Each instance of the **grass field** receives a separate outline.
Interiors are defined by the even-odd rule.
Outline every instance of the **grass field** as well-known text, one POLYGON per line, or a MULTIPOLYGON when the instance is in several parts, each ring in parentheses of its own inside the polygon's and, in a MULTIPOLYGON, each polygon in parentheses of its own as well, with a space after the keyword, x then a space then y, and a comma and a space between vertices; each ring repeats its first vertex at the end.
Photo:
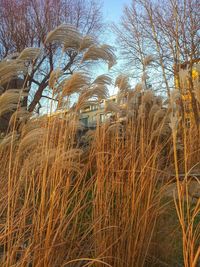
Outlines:
MULTIPOLYGON (((85 130, 79 119, 81 109, 94 97, 97 102, 106 97, 108 79, 105 75, 92 83, 84 73, 73 74, 64 85, 62 96, 55 84, 55 71, 51 78, 52 95, 62 99, 68 98, 75 93, 79 96, 76 102, 61 119, 59 116, 40 116, 35 118, 26 110, 19 107, 21 90, 5 93, 0 96, 0 114, 17 107, 11 118, 8 132, 1 136, 0 145, 0 266, 5 267, 42 266, 46 267, 73 266, 90 266, 139 267, 145 266, 198 267, 200 262, 200 217, 199 178, 194 174, 199 174, 200 143, 199 130, 195 124, 188 128, 180 121, 178 112, 171 112, 173 99, 169 99, 169 105, 163 104, 162 97, 155 95, 151 90, 142 90, 139 85, 134 89, 127 88, 127 78, 122 76, 118 77, 119 99, 125 93, 128 97, 127 104, 124 110, 127 119, 122 122, 116 119, 112 123, 108 121, 100 124, 97 117, 97 127, 92 130, 85 130)), ((117 116, 121 110, 119 104, 109 104, 106 109, 117 116)))

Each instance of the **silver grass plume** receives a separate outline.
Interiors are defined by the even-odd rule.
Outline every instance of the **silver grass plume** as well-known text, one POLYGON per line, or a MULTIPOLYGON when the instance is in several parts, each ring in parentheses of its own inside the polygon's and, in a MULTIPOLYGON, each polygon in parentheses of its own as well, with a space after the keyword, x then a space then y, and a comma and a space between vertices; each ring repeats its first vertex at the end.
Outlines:
POLYGON ((170 136, 171 133, 169 125, 166 123, 165 123, 161 125, 152 132, 151 137, 152 139, 165 136, 170 136))
POLYGON ((94 81, 93 84, 97 84, 110 85, 112 82, 111 76, 110 78, 108 75, 103 74, 103 75, 98 76, 94 81))
POLYGON ((68 79, 64 81, 63 85, 62 96, 68 96, 72 94, 73 93, 79 93, 84 87, 88 87, 90 85, 90 81, 89 77, 86 73, 80 72, 76 72, 78 73, 75 73, 68 79))
POLYGON ((83 54, 82 62, 84 62, 90 60, 98 60, 102 59, 104 61, 108 63, 108 68, 110 69, 112 66, 116 64, 116 57, 113 51, 113 47, 108 45, 104 44, 102 45, 93 45, 89 47, 87 51, 83 54))
POLYGON ((92 100, 98 101, 98 103, 103 99, 107 98, 108 96, 108 90, 106 85, 102 84, 94 84, 90 87, 85 89, 79 96, 76 106, 76 110, 79 110, 85 106, 85 101, 92 100))
POLYGON ((153 120, 153 125, 154 125, 158 122, 163 120, 164 119, 166 115, 166 111, 164 109, 160 108, 161 109, 158 109, 155 113, 153 120))
POLYGON ((139 118, 142 118, 140 119, 145 118, 146 110, 146 109, 145 105, 141 104, 140 104, 138 108, 138 114, 139 118))
POLYGON ((10 60, 8 61, 4 60, 0 62, 0 85, 2 85, 8 82, 14 78, 19 77, 17 76, 21 74, 25 75, 28 71, 28 67, 26 66, 24 61, 20 60, 10 60))
POLYGON ((28 60, 33 61, 31 60, 36 60, 39 56, 41 52, 41 49, 39 48, 25 48, 20 54, 18 58, 16 59, 20 60, 24 60, 24 61, 28 60))
POLYGON ((129 97, 127 105, 129 110, 133 110, 137 108, 139 104, 139 98, 137 94, 136 94, 131 97, 129 97))
POLYGON ((111 125, 109 125, 108 130, 107 128, 106 134, 110 134, 108 133, 115 135, 119 134, 123 128, 123 125, 119 122, 117 122, 111 125))
POLYGON ((90 88, 89 90, 91 91, 91 97, 94 98, 98 99, 98 101, 99 101, 108 97, 108 89, 106 85, 104 84, 99 83, 99 84, 97 83, 95 84, 93 84, 90 88))
POLYGON ((95 45, 96 42, 95 41, 93 37, 89 36, 84 36, 81 41, 80 44, 79 50, 80 52, 84 50, 89 48, 90 46, 95 45))
POLYGON ((15 131, 14 131, 10 133, 5 136, 0 142, 0 150, 3 149, 5 149, 12 144, 14 144, 15 145, 19 139, 19 134, 15 131))
POLYGON ((77 102, 72 108, 72 110, 74 110, 78 111, 85 108, 86 107, 94 105, 98 105, 98 102, 94 100, 95 101, 91 100, 87 100, 85 96, 83 95, 85 94, 80 94, 77 102))
POLYGON ((148 72, 143 72, 141 79, 143 83, 144 82, 149 78, 149 77, 147 73, 148 72))
POLYGON ((177 100, 179 100, 181 96, 180 91, 179 89, 174 89, 171 91, 170 98, 169 106, 172 111, 176 111, 177 109, 177 100))
POLYGON ((137 83, 134 90, 138 92, 141 92, 143 87, 141 83, 137 83))
POLYGON ((22 107, 21 108, 15 111, 12 115, 9 122, 9 126, 14 126, 15 122, 18 126, 18 124, 22 124, 28 121, 30 118, 32 114, 26 109, 27 108, 22 107))
POLYGON ((47 129, 43 128, 35 128, 26 134, 21 141, 19 146, 19 150, 20 156, 22 156, 26 155, 31 151, 39 149, 40 145, 42 145, 43 142, 45 137, 47 134, 47 129))
POLYGON ((149 114, 149 118, 151 118, 152 119, 156 113, 156 112, 160 110, 160 106, 156 104, 154 104, 151 108, 149 114))
POLYGON ((74 48, 78 49, 82 40, 82 38, 80 34, 74 26, 67 24, 62 24, 50 32, 49 32, 45 40, 45 43, 49 43, 58 42, 59 44, 63 44, 64 48, 74 48))
POLYGON ((91 85, 84 89, 84 90, 79 96, 78 101, 76 105, 76 110, 79 110, 85 107, 86 106, 84 102, 87 102, 92 100, 93 102, 96 101, 97 101, 98 104, 102 99, 106 99, 108 96, 108 91, 107 84, 108 86, 111 82, 111 78, 109 76, 105 75, 100 75, 95 79, 91 85))
POLYGON ((9 60, 13 60, 17 58, 20 54, 19 52, 14 52, 16 53, 12 53, 8 55, 3 59, 4 61, 9 60))
POLYGON ((154 93, 150 90, 146 90, 148 91, 145 91, 143 95, 143 99, 144 103, 150 103, 154 101, 155 97, 154 93))
POLYGON ((85 133, 84 138, 85 139, 88 141, 90 141, 94 139, 95 134, 95 130, 89 130, 85 133))
POLYGON ((80 158, 83 153, 84 152, 80 149, 72 148, 67 151, 62 153, 57 157, 56 158, 52 166, 52 169, 54 169, 58 167, 62 169, 63 170, 67 170, 68 173, 76 173, 81 174, 81 170, 84 165, 80 163, 80 158))
POLYGON ((129 90, 127 94, 127 108, 129 111, 130 116, 134 115, 132 114, 134 113, 135 115, 135 111, 139 105, 141 93, 139 91, 133 90, 129 90), (132 110, 133 112, 130 111, 132 110))
POLYGON ((113 102, 114 101, 110 101, 109 100, 105 101, 105 112, 112 112, 119 113, 121 110, 118 104, 113 102))
MULTIPOLYGON (((33 173, 38 173, 42 168, 43 170, 44 166, 48 168, 50 172, 57 167, 59 167, 59 171, 67 171, 68 174, 72 175, 72 173, 76 173, 80 174, 81 172, 81 168, 84 165, 80 163, 80 158, 82 154, 82 150, 74 148, 70 149, 66 151, 61 150, 61 151, 57 148, 49 148, 48 151, 44 151, 42 154, 39 150, 34 151, 34 153, 26 153, 26 159, 23 163, 23 168, 22 168, 20 173, 20 177, 24 177, 28 175, 33 175, 33 173)), ((24 153, 20 154, 21 158, 23 158, 24 153)))
POLYGON ((152 55, 148 55, 144 58, 143 62, 144 66, 148 66, 149 65, 154 61, 154 57, 152 55))
POLYGON ((83 128, 83 127, 79 119, 79 117, 77 117, 77 113, 74 114, 76 115, 72 118, 71 119, 69 115, 68 121, 68 125, 67 123, 69 129, 73 129, 74 133, 75 132, 78 130, 82 130, 83 128))
POLYGON ((181 119, 176 112, 175 115, 172 111, 169 117, 170 122, 169 123, 169 124, 170 129, 171 127, 172 133, 176 133, 178 128, 179 123, 181 119))
POLYGON ((58 83, 58 79, 63 75, 63 71, 59 68, 57 69, 52 71, 50 75, 49 81, 48 83, 50 88, 53 88, 55 85, 57 81, 58 83))
POLYGON ((163 102, 163 100, 162 96, 156 96, 155 99, 155 104, 158 104, 156 105, 162 106, 163 102))
MULTIPOLYGON (((36 156, 37 155, 35 159, 34 160, 34 164, 31 166, 34 170, 35 166, 37 165, 41 165, 41 163, 46 164, 47 162, 49 168, 50 167, 54 168, 56 163, 56 165, 58 164, 62 162, 63 163, 58 166, 61 167, 66 167, 68 168, 70 166, 66 166, 66 163, 71 162, 78 162, 82 154, 83 153, 81 149, 72 148, 67 151, 60 151, 56 148, 50 148, 46 154, 43 154, 39 152, 35 152, 36 156), (36 165, 35 164, 36 162, 36 165)), ((32 155, 31 156, 32 158, 32 155)))
POLYGON ((172 103, 174 103, 178 100, 179 100, 181 96, 180 91, 179 89, 173 89, 170 94, 170 99, 172 103))
POLYGON ((48 116, 45 115, 41 116, 37 118, 30 118, 27 122, 27 123, 22 126, 21 132, 21 136, 22 138, 26 136, 27 134, 35 129, 38 129, 43 128, 47 125, 48 119, 47 121, 47 117, 48 116))
POLYGON ((128 76, 121 74, 116 78, 115 82, 115 86, 119 88, 120 91, 126 92, 130 89, 129 80, 128 76))
POLYGON ((80 122, 79 118, 79 114, 75 111, 75 107, 74 106, 70 108, 64 116, 58 114, 56 115, 44 118, 44 123, 46 119, 46 126, 51 128, 51 126, 53 131, 56 125, 59 127, 60 124, 59 123, 63 124, 63 122, 68 130, 67 132, 70 133, 70 131, 76 132, 77 130, 81 130, 82 128, 81 122, 80 122))
POLYGON ((15 89, 11 89, 6 91, 0 96, 0 116, 1 116, 6 113, 15 111, 20 103, 20 99, 21 100, 23 96, 27 95, 27 94, 22 92, 22 90, 15 89))
POLYGON ((61 156, 60 154, 60 158, 62 157, 66 159, 67 161, 70 160, 75 160, 79 159, 83 152, 81 149, 75 148, 71 148, 73 149, 70 149, 62 154, 61 156))

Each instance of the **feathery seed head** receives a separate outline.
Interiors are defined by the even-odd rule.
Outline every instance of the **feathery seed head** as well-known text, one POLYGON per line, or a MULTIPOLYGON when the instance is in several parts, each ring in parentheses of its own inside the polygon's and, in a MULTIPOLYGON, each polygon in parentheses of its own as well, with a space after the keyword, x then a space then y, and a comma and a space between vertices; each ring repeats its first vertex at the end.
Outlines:
POLYGON ((56 42, 60 44, 63 44, 64 48, 64 49, 71 48, 79 50, 77 49, 79 49, 82 38, 80 34, 74 26, 66 24, 62 24, 50 32, 49 33, 46 38, 45 41, 45 43, 51 43, 56 42))
POLYGON ((62 70, 58 68, 58 69, 52 71, 50 75, 49 82, 49 87, 52 88, 53 88, 55 84, 58 80, 63 74, 63 71, 62 70))
POLYGON ((14 131, 10 133, 5 136, 0 142, 0 150, 3 149, 5 149, 6 148, 12 144, 16 144, 19 139, 19 134, 15 131, 14 131))
POLYGON ((153 124, 157 123, 159 121, 164 119, 166 115, 166 111, 163 109, 159 108, 155 113, 153 121, 153 124))
POLYGON ((17 59, 19 60, 23 60, 24 61, 29 60, 31 61, 37 59, 41 52, 40 48, 25 48, 20 54, 17 59))
POLYGON ((153 102, 155 98, 154 94, 151 90, 147 90, 147 92, 146 90, 143 96, 143 99, 144 103, 149 103, 153 102))
POLYGON ((174 114, 172 112, 169 117, 170 120, 169 125, 170 129, 171 127, 172 133, 176 133, 178 128, 178 125, 181 119, 180 116, 179 118, 177 113, 174 114))
POLYGON ((108 94, 108 90, 106 85, 102 84, 92 84, 92 86, 88 88, 84 88, 86 89, 80 93, 76 106, 76 110, 79 110, 85 107, 86 105, 84 104, 91 100, 100 102, 103 99, 107 98, 108 94))
POLYGON ((151 55, 149 55, 145 57, 143 62, 144 64, 144 66, 148 66, 149 65, 154 61, 154 57, 151 55))
POLYGON ((28 67, 25 64, 23 60, 12 60, 6 61, 4 60, 0 62, 0 85, 6 84, 6 83, 14 78, 16 78, 21 74, 25 75, 28 71, 28 67))
POLYGON ((118 104, 113 102, 114 101, 110 101, 109 100, 105 101, 105 112, 112 112, 119 113, 121 110, 118 104))
POLYGON ((116 58, 114 54, 113 49, 111 46, 105 44, 100 46, 94 45, 90 46, 86 52, 84 54, 82 60, 82 62, 90 60, 98 60, 102 59, 103 61, 108 62, 108 66, 109 70, 115 63, 116 65, 116 58))
POLYGON ((162 106, 163 102, 163 100, 162 96, 156 96, 155 99, 155 103, 160 106, 162 106))
POLYGON ((154 104, 151 108, 151 109, 149 113, 149 117, 151 118, 155 115, 158 110, 160 110, 160 106, 156 104, 154 104))
POLYGON ((10 119, 9 124, 11 126, 13 126, 15 123, 20 124, 27 121, 28 120, 29 120, 32 114, 25 108, 22 108, 21 106, 21 108, 15 111, 12 115, 10 119))
POLYGON ((90 85, 90 81, 89 77, 86 73, 80 72, 76 72, 78 73, 74 73, 69 79, 65 80, 63 87, 62 96, 68 96, 72 94, 73 93, 77 93, 81 91, 85 88, 86 88, 90 85))
POLYGON ((140 92, 141 92, 143 87, 141 83, 137 83, 134 90, 140 92))
POLYGON ((31 151, 31 152, 35 150, 40 149, 40 147, 44 141, 46 139, 44 139, 47 133, 47 129, 43 128, 35 128, 27 133, 23 138, 20 143, 19 147, 19 151, 20 155, 24 156, 25 155, 31 151))
POLYGON ((170 98, 171 102, 171 103, 175 103, 180 97, 181 95, 180 94, 180 90, 178 89, 173 89, 171 92, 170 96, 171 100, 170 98))
POLYGON ((120 91, 122 91, 126 92, 130 89, 129 80, 128 76, 121 74, 116 78, 115 82, 115 86, 119 88, 120 91))
POLYGON ((93 84, 110 85, 112 81, 111 77, 110 77, 107 75, 104 74, 99 76, 94 80, 93 84))
POLYGON ((89 48, 90 46, 95 45, 95 41, 93 37, 89 36, 84 36, 81 41, 80 44, 79 51, 82 51, 89 48))
POLYGON ((147 73, 148 72, 143 72, 141 79, 143 83, 144 82, 149 78, 149 77, 147 73))
POLYGON ((24 93, 23 94, 22 90, 15 89, 11 89, 6 91, 0 96, 0 116, 1 116, 6 113, 10 112, 15 111, 20 103, 21 100, 23 96, 28 95, 24 93))

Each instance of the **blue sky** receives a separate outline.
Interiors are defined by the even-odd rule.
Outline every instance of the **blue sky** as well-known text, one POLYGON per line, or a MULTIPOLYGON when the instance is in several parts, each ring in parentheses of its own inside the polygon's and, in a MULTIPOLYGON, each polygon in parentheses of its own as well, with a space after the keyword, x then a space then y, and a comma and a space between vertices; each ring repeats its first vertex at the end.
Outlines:
POLYGON ((103 0, 104 12, 105 19, 109 21, 110 22, 119 22, 120 18, 122 14, 124 5, 126 4, 130 4, 131 0, 103 0))
MULTIPOLYGON (((113 23, 117 24, 120 23, 121 16, 123 15, 123 10, 125 5, 129 5, 130 4, 132 0, 102 0, 103 6, 103 11, 104 21, 108 26, 105 33, 103 33, 103 42, 104 42, 115 47, 116 47, 116 37, 112 32, 110 25, 113 23)), ((107 64, 103 63, 98 65, 98 69, 97 74, 98 75, 109 72, 108 71, 107 66, 107 64)), ((109 86, 109 91, 111 95, 115 94, 117 89, 113 87, 115 86, 109 86)), ((113 75, 112 73, 112 75, 114 80, 116 76, 115 74, 113 75)), ((116 50, 115 52, 117 56, 119 55, 118 54, 116 50)), ((111 74, 113 69, 112 67, 111 72, 111 74)), ((119 62, 119 58, 118 58, 118 62, 119 62)))

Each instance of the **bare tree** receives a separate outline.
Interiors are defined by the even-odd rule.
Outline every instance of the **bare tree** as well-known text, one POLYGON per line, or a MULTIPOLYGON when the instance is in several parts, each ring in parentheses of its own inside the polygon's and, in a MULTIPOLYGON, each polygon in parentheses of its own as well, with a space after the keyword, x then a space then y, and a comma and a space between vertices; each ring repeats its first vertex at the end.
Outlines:
MULTIPOLYGON (((48 82, 50 77, 50 73, 60 64, 65 75, 69 75, 72 74, 79 56, 75 49, 67 49, 63 52, 57 44, 45 44, 44 41, 47 33, 62 23, 74 25, 82 34, 87 35, 98 36, 103 26, 102 22, 101 5, 94 0, 0 0, 0 58, 2 59, 13 53, 19 53, 27 47, 42 47, 42 51, 37 59, 29 61, 30 67, 29 73, 24 80, 24 88, 27 88, 28 94, 28 98, 25 98, 24 104, 30 112, 38 109, 37 108, 41 106, 41 99, 48 98, 48 82), (64 59, 60 63, 61 53, 64 53, 64 59)), ((2 84, 5 90, 11 86, 2 84)))
MULTIPOLYGON (((162 77, 161 84, 158 84, 158 89, 162 84, 169 97, 170 91, 174 86, 174 78, 180 68, 181 64, 185 62, 189 62, 190 74, 190 91, 194 102, 195 100, 193 93, 193 88, 191 75, 192 69, 196 59, 200 58, 200 23, 199 16, 200 18, 199 0, 171 0, 169 1, 133 0, 130 5, 125 8, 124 11, 121 25, 115 28, 118 35, 120 45, 124 60, 128 59, 129 69, 131 65, 135 65, 135 71, 144 69, 143 62, 144 57, 150 54, 154 57, 155 61, 152 70, 154 77, 162 77)), ((194 109, 197 104, 194 103, 194 109)))

